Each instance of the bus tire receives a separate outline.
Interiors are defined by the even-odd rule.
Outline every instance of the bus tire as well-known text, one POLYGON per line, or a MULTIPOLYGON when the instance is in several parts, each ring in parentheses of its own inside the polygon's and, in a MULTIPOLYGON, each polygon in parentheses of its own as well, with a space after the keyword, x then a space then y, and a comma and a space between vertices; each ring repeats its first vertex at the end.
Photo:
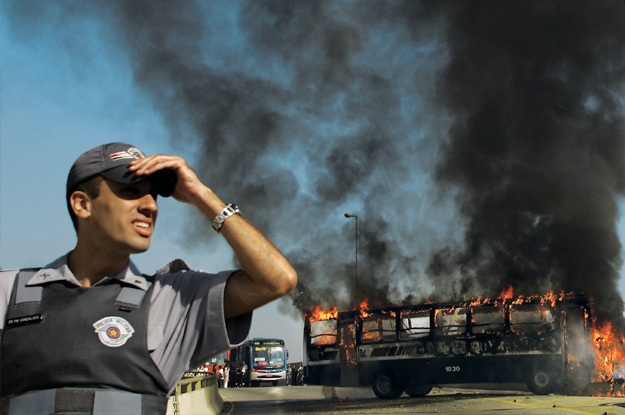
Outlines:
POLYGON ((544 368, 540 367, 533 367, 530 371, 527 380, 527 386, 531 392, 537 395, 546 395, 554 392, 559 388, 560 380, 557 375, 556 371, 548 367, 544 368))
POLYGON ((432 385, 410 385, 405 388, 406 395, 407 394, 411 397, 415 398, 418 397, 422 397, 428 394, 432 389, 432 385))
POLYGON ((374 393, 378 398, 383 399, 394 399, 399 397, 403 392, 403 386, 394 378, 386 374, 380 374, 376 376, 374 381, 372 385, 372 389, 374 393))

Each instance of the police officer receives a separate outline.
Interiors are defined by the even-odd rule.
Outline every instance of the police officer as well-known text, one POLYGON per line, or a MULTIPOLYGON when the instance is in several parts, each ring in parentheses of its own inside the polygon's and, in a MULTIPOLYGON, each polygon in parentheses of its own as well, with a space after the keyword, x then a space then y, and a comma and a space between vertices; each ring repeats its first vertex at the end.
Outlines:
POLYGON ((260 232, 242 217, 236 205, 225 203, 202 182, 182 158, 168 155, 145 155, 134 146, 122 143, 111 143, 94 148, 79 157, 69 172, 66 190, 68 208, 77 233, 77 242, 74 249, 42 268, 0 271, 0 390, 2 414, 90 413, 95 414, 157 414, 166 412, 167 399, 184 373, 208 360, 213 355, 235 346, 247 338, 253 310, 288 293, 296 284, 297 276, 290 264, 260 232), (214 230, 224 236, 242 266, 242 270, 214 274, 191 270, 183 260, 174 260, 150 276, 142 274, 130 259, 130 254, 147 251, 158 214, 157 195, 192 205, 206 217, 214 230))

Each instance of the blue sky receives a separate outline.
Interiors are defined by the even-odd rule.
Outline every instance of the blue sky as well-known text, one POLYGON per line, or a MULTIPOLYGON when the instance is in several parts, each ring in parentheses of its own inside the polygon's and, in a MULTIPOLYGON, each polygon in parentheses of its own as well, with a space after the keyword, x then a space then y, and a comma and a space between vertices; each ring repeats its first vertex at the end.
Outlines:
MULTIPOLYGON (((147 153, 168 153, 182 155, 223 199, 238 203, 246 217, 259 226, 298 267, 301 282, 294 295, 300 307, 321 302, 350 304, 354 259, 354 221, 343 218, 345 211, 359 215, 359 287, 380 299, 398 301, 408 293, 421 301, 445 291, 457 292, 459 270, 443 282, 432 281, 425 273, 432 255, 445 249, 460 249, 467 222, 460 213, 461 193, 456 187, 435 182, 435 169, 449 143, 447 136, 453 117, 441 107, 440 73, 450 59, 440 21, 407 23, 400 2, 376 3, 396 6, 377 11, 358 2, 303 2, 276 10, 270 2, 216 1, 198 5, 190 1, 172 11, 161 6, 133 15, 132 6, 143 7, 141 1, 109 3, 27 1, 11 1, 0 12, 0 267, 13 268, 42 265, 74 248, 75 238, 63 196, 67 173, 76 156, 99 144, 114 141, 131 142, 147 153)), ((200 222, 189 208, 169 199, 159 200, 159 221, 150 251, 132 258, 146 274, 173 258, 184 258, 192 267, 214 272, 235 267, 226 243, 200 222)), ((251 336, 285 338, 294 362, 301 360, 302 321, 288 299, 264 307, 255 314, 251 336)), ((621 213, 616 228, 621 242, 625 231, 621 213)))
MULTIPOLYGON (((200 81, 210 83, 228 97, 231 90, 243 97, 235 113, 254 120, 259 107, 267 115, 280 114, 276 141, 271 137, 238 141, 242 120, 223 121, 233 132, 220 132, 227 144, 237 147, 228 159, 215 156, 221 148, 200 149, 198 126, 204 113, 180 110, 175 114, 161 107, 161 100, 176 94, 177 79, 169 80, 174 89, 150 87, 161 76, 159 66, 150 68, 147 82, 138 75, 137 58, 110 29, 110 16, 81 2, 11 2, 1 16, 1 90, 0 265, 5 268, 39 266, 71 250, 76 242, 63 197, 67 172, 78 154, 104 142, 129 141, 147 153, 171 153, 183 156, 222 198, 239 204, 244 214, 264 230, 271 229, 272 240, 291 258, 310 262, 316 282, 307 287, 312 272, 300 273, 301 288, 294 295, 330 304, 340 300, 350 303, 354 258, 354 224, 342 215, 348 211, 359 214, 361 230, 366 230, 366 203, 375 213, 375 202, 363 200, 360 193, 376 186, 377 174, 413 189, 408 197, 409 204, 446 220, 453 220, 452 210, 438 208, 421 201, 427 187, 403 182, 406 171, 414 173, 409 182, 426 183, 429 179, 417 162, 400 167, 388 165, 380 155, 359 150, 358 134, 375 147, 381 143, 365 134, 371 111, 385 113, 385 100, 399 103, 383 89, 373 100, 362 98, 376 80, 367 78, 390 67, 357 42, 369 42, 394 61, 390 68, 391 90, 413 90, 411 75, 398 69, 403 65, 420 66, 413 55, 401 53, 404 46, 383 30, 346 46, 366 64, 356 75, 354 85, 341 86, 354 69, 350 62, 336 62, 332 66, 316 58, 325 39, 315 35, 304 41, 310 45, 301 51, 301 63, 290 59, 289 53, 300 46, 269 42, 266 51, 243 29, 253 13, 241 16, 241 3, 223 1, 203 4, 201 19, 204 24, 199 38, 183 42, 193 53, 188 66, 199 65, 212 77, 200 81), (344 172, 330 170, 326 161, 333 153, 340 159, 335 168, 350 167, 344 172), (239 176, 258 177, 267 174, 267 178, 248 186, 239 176), (337 153, 329 143, 336 143, 350 153, 337 153), (377 162, 379 173, 360 165, 377 162), (317 78, 327 72, 323 86, 317 78), (317 193, 325 194, 326 202, 318 198, 317 193), (238 187, 225 183, 230 177, 238 187), (226 167, 211 167, 221 162, 226 167)), ((213 272, 234 267, 227 245, 205 227, 197 227, 192 211, 168 199, 159 200, 159 221, 150 251, 132 258, 146 274, 173 258, 182 257, 193 267, 213 272)), ((301 360, 302 314, 286 300, 268 305, 255 313, 251 337, 284 337, 295 361, 301 360)), ((442 241, 435 222, 416 225, 420 232, 442 241)), ((193 31, 193 13, 177 10, 191 24, 179 24, 182 37, 193 31)), ((333 30, 350 35, 349 14, 339 18, 333 30)), ((422 106, 420 99, 408 98, 400 107, 409 113, 422 106)), ((382 191, 380 197, 389 196, 388 203, 405 204, 406 197, 382 191)), ((415 152, 424 133, 418 130, 408 141, 415 152)), ((177 29, 167 34, 179 42, 177 29)), ((426 46, 418 53, 427 55, 432 50, 426 46)), ((305 9, 299 21, 309 21, 305 9)), ((401 282, 393 288, 402 291, 401 282)), ((409 227, 398 230, 409 234, 409 227)))
MULTIPOLYGON (((59 40, 48 34, 37 38, 16 40, 7 30, 4 13, 0 21, 1 56, 0 171, 0 267, 7 268, 41 266, 74 248, 75 236, 64 200, 64 189, 68 171, 75 158, 88 149, 105 142, 120 141, 133 143, 147 153, 179 154, 193 165, 195 150, 191 148, 172 148, 160 117, 151 109, 151 104, 133 90, 131 75, 124 62, 116 62, 111 55, 95 54, 88 56, 86 65, 79 65, 59 40)), ((133 260, 143 272, 150 273, 171 259, 184 258, 192 267, 214 272, 234 268, 229 249, 221 237, 211 232, 206 234, 208 243, 194 247, 184 246, 185 225, 179 218, 188 214, 188 208, 174 201, 161 198, 159 202, 159 220, 151 248, 147 253, 133 256, 133 260)), ((301 322, 277 310, 277 302, 256 311, 253 321, 252 337, 285 337, 293 361, 301 361, 301 322)), ((84 39, 98 48, 102 46, 96 40, 84 39)))

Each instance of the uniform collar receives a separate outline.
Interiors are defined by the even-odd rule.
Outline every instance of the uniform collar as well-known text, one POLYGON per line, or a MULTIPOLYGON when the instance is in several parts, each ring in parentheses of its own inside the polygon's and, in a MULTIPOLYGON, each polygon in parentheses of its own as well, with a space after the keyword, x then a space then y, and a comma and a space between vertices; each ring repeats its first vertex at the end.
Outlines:
MULTIPOLYGON (((65 281, 73 285, 80 287, 82 286, 71 271, 67 263, 69 254, 68 253, 42 268, 34 274, 32 278, 27 282, 26 286, 35 286, 57 281, 65 281)), ((106 281, 112 279, 116 279, 126 284, 134 286, 145 291, 149 288, 146 280, 133 262, 129 261, 128 265, 119 273, 113 276, 104 278, 94 285, 100 285, 106 281)))

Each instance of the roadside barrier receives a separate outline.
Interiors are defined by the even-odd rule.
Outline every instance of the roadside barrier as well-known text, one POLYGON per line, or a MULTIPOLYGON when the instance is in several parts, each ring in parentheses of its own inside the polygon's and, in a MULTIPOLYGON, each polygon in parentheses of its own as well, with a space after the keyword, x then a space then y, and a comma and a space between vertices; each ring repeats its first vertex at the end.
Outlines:
POLYGON ((217 379, 214 373, 208 373, 199 376, 184 378, 177 384, 175 392, 168 400, 167 415, 218 415, 221 411, 223 407, 223 401, 218 391, 217 379))

